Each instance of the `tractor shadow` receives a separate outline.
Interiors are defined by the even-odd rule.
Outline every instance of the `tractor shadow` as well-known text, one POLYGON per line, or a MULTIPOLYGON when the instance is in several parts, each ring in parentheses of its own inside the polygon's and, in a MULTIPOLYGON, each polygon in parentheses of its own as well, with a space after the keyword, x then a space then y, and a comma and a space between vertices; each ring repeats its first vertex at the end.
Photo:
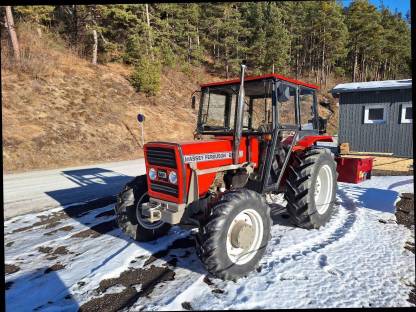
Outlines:
POLYGON ((295 225, 291 223, 289 214, 287 212, 286 207, 280 204, 276 203, 271 203, 273 204, 269 204, 271 213, 272 225, 273 226, 278 225, 295 228, 296 227, 295 225))
POLYGON ((122 191, 124 185, 136 177, 126 175, 103 168, 92 168, 88 169, 63 171, 62 175, 77 185, 76 187, 48 192, 46 194, 59 202, 63 209, 64 218, 70 217, 88 228, 84 231, 78 232, 70 236, 82 239, 93 239, 105 234, 127 241, 124 246, 113 251, 110 256, 93 260, 98 264, 90 272, 95 271, 106 265, 109 261, 121 253, 132 244, 151 253, 150 257, 145 262, 145 266, 149 265, 157 260, 162 260, 166 265, 184 268, 201 273, 206 273, 196 255, 194 238, 192 232, 185 235, 188 231, 181 229, 177 226, 172 227, 167 235, 151 242, 137 242, 121 231, 115 221, 114 206, 117 194, 122 191))
POLYGON ((135 177, 126 175, 106 169, 100 168, 87 168, 89 169, 72 170, 62 171, 62 175, 68 179, 76 185, 75 187, 51 191, 45 193, 59 203, 63 208, 63 218, 69 217, 91 229, 77 234, 80 238, 91 236, 96 237, 103 234, 110 234, 116 227, 114 220, 113 204, 116 202, 116 195, 121 191, 125 184, 132 180, 135 177), (98 222, 102 220, 109 219, 103 217, 111 217, 111 219, 104 222, 98 222), (108 205, 108 209, 101 209, 107 207, 108 205))
POLYGON ((62 206, 70 205, 76 202, 84 202, 99 198, 114 196, 119 192, 125 184, 134 178, 133 176, 128 176, 111 170, 100 168, 87 168, 89 169, 70 170, 62 171, 62 175, 76 185, 75 187, 47 192, 45 193, 58 202, 62 206))
POLYGON ((369 188, 362 186, 354 184, 344 183, 340 183, 339 188, 346 193, 349 198, 355 201, 361 207, 381 212, 385 212, 394 214, 396 209, 395 207, 395 203, 399 195, 399 192, 394 190, 394 188, 406 185, 413 184, 413 179, 392 183, 387 189, 369 188))

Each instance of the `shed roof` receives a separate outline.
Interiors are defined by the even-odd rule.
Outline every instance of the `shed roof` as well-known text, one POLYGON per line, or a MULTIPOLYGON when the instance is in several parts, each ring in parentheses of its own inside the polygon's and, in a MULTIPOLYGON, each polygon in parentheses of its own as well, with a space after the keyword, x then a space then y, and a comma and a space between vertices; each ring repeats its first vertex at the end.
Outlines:
POLYGON ((349 92, 373 91, 379 90, 402 89, 412 88, 412 79, 405 79, 401 80, 393 80, 377 81, 361 82, 349 83, 339 84, 334 87, 331 91, 332 94, 337 94, 349 92))
MULTIPOLYGON (((304 82, 278 74, 272 73, 273 74, 268 74, 257 76, 249 76, 244 78, 244 81, 250 81, 266 79, 270 78, 274 78, 285 81, 295 84, 318 90, 320 88, 319 87, 313 84, 308 83, 304 82)), ((228 80, 210 83, 202 84, 201 85, 202 88, 207 87, 225 85, 240 83, 240 79, 235 79, 231 80, 228 80)))

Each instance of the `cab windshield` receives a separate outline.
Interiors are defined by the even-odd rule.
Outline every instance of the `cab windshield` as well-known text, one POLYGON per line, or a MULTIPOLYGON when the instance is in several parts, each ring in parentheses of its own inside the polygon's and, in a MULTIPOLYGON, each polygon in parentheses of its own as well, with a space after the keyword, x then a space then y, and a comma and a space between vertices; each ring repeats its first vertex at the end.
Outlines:
MULTIPOLYGON (((233 131, 239 90, 240 84, 208 87, 202 89, 201 103, 198 126, 201 131, 233 131)), ((244 112, 243 126, 243 130, 258 131, 262 127, 271 127, 272 121, 272 95, 273 83, 272 79, 264 79, 266 80, 246 81, 245 84, 244 112)))

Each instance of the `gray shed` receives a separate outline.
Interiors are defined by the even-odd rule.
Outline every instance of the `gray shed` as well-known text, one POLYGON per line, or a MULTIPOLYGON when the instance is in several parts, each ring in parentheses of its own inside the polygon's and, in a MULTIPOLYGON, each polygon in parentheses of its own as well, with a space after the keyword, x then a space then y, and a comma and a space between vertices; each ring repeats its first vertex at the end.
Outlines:
POLYGON ((334 87, 331 92, 335 97, 339 97, 339 130, 338 137, 340 143, 349 143, 350 150, 360 152, 373 152, 392 153, 397 156, 413 157, 412 106, 412 79, 394 80, 351 83, 340 84, 334 87))

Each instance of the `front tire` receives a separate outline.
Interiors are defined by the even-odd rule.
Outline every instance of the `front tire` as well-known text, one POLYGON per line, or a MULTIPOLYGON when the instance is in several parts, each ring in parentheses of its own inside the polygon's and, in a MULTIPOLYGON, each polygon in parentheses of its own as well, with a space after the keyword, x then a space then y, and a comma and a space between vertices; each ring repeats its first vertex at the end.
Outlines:
POLYGON ((300 227, 308 229, 318 228, 327 223, 334 212, 337 183, 337 179, 336 164, 333 157, 328 149, 311 149, 301 153, 293 155, 292 161, 288 168, 288 175, 286 181, 286 189, 285 198, 287 201, 287 210, 291 218, 292 223, 300 227))
POLYGON ((147 193, 147 180, 145 175, 137 177, 128 183, 126 185, 121 193, 117 197, 117 201, 115 207, 116 221, 120 228, 134 240, 145 242, 154 240, 166 234, 170 230, 170 225, 161 221, 153 223, 147 222, 141 214, 141 204, 149 201, 149 197, 147 193))
POLYGON ((266 249, 267 244, 270 238, 271 220, 269 207, 262 196, 256 192, 246 189, 240 189, 226 193, 213 209, 213 211, 206 224, 201 228, 197 236, 197 252, 206 269, 213 275, 226 280, 235 280, 245 275, 256 268, 266 249))

